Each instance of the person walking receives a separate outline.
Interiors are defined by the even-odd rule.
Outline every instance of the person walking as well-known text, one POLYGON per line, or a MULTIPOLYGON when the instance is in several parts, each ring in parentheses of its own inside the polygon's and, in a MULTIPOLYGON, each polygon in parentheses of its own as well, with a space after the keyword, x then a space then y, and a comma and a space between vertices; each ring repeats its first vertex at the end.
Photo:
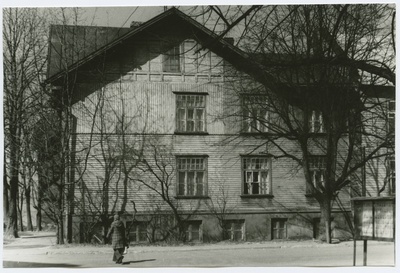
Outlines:
POLYGON ((125 227, 118 214, 117 213, 114 217, 114 221, 111 225, 110 229, 108 232, 107 237, 108 239, 112 233, 112 247, 114 251, 113 257, 113 261, 117 263, 118 264, 122 264, 122 261, 124 257, 123 255, 125 247, 129 248, 129 246, 127 243, 125 231, 125 227))

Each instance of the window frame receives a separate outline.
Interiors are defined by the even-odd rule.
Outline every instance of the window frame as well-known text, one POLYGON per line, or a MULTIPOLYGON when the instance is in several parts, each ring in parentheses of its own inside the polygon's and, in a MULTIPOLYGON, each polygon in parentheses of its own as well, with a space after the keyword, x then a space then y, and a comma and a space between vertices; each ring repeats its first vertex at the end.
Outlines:
POLYGON ((245 220, 243 219, 226 219, 225 221, 224 219, 222 223, 223 227, 223 238, 224 240, 237 241, 245 241, 246 239, 246 235, 245 237, 246 232, 245 225, 245 220), (236 238, 236 234, 240 231, 241 236, 240 234, 240 238, 236 238), (234 225, 238 225, 239 224, 241 225, 240 229, 239 229, 234 225))
POLYGON ((312 181, 314 187, 313 189, 310 185, 306 180, 306 196, 312 196, 314 193, 314 189, 319 187, 316 187, 320 184, 324 185, 325 180, 326 176, 326 172, 327 166, 326 167, 327 161, 327 157, 324 155, 311 155, 313 156, 309 156, 308 169, 309 170, 312 181), (319 159, 324 161, 326 162, 318 163, 316 164, 320 166, 312 166, 310 165, 315 162, 311 162, 319 159), (317 177, 320 177, 319 181, 316 180, 317 177), (320 167, 322 166, 323 163, 324 167, 320 167))
POLYGON ((147 242, 149 241, 148 230, 148 222, 146 221, 138 221, 134 220, 136 221, 128 221, 126 222, 126 226, 129 226, 128 232, 128 236, 130 244, 131 243, 140 243, 147 242), (146 238, 145 240, 140 240, 142 237, 144 233, 146 238), (134 234, 134 235, 136 238, 136 240, 131 240, 131 236, 132 238, 134 236, 130 234, 134 234), (145 230, 141 229, 141 227, 143 228, 144 225, 144 229, 145 230), (136 227, 134 230, 131 228, 136 227))
POLYGON ((388 123, 387 128, 389 133, 394 134, 395 132, 395 121, 396 111, 395 113, 396 105, 395 100, 389 100, 387 103, 387 115, 388 123))
MULTIPOLYGON (((272 157, 267 155, 241 155, 241 171, 242 175, 241 184, 241 197, 248 198, 269 197, 273 197, 272 184, 273 186, 272 179, 272 157), (258 168, 246 168, 246 162, 244 161, 251 160, 258 160, 266 160, 267 169, 258 168), (247 180, 249 172, 253 173, 250 175, 254 180, 254 173, 258 172, 257 176, 259 181, 250 182, 252 184, 258 184, 258 193, 249 193, 249 183, 247 180), (266 179, 265 184, 260 187, 262 175, 263 170, 267 170, 267 175, 266 179), (264 192, 261 189, 266 188, 264 192), (245 190, 247 186, 247 191, 245 190)), ((253 191, 253 185, 250 185, 250 190, 253 191)), ((261 168, 261 161, 259 165, 261 168)), ((254 164, 257 165, 257 162, 254 164)))
POLYGON ((391 195, 395 195, 396 193, 396 169, 395 158, 394 156, 390 156, 387 160, 387 177, 389 185, 389 194, 391 195))
POLYGON ((165 73, 181 73, 182 69, 181 64, 182 66, 181 53, 182 51, 181 44, 174 46, 163 54, 162 71, 165 73), (178 62, 175 64, 171 63, 174 61, 178 62))
POLYGON ((283 240, 288 239, 287 227, 289 225, 287 224, 288 220, 287 218, 271 218, 271 240, 283 240), (274 234, 278 235, 279 238, 275 238, 274 234), (278 229, 275 224, 279 224, 279 225, 278 229), (283 227, 280 227, 280 226, 283 222, 283 227), (284 236, 279 236, 282 235, 284 236))
POLYGON ((175 134, 207 134, 207 97, 208 93, 202 92, 173 92, 175 95, 175 103, 176 101, 175 110, 175 134), (193 122, 193 130, 191 131, 188 130, 188 126, 189 122, 193 122), (197 115, 201 108, 202 110, 202 117, 200 120, 197 115), (193 113, 193 118, 189 119, 189 113, 192 109, 193 113), (202 129, 199 130, 197 129, 200 122, 202 122, 202 129), (187 105, 192 103, 190 97, 193 97, 194 100, 193 105, 187 105), (181 98, 186 97, 182 101, 186 101, 181 106, 181 98), (184 112, 184 116, 182 119, 181 115, 182 109, 184 112), (196 100, 200 97, 201 99, 196 100), (184 124, 184 126, 181 125, 184 124))
POLYGON ((202 220, 186 220, 188 221, 184 221, 183 226, 187 242, 201 242, 203 241, 202 226, 202 220), (193 239, 193 235, 194 233, 198 233, 198 239, 193 239), (196 228, 198 225, 198 230, 193 230, 194 225, 196 228))
POLYGON ((260 105, 254 104, 254 101, 267 101, 267 96, 262 94, 241 94, 241 103, 242 119, 241 132, 245 134, 259 134, 268 133, 269 131, 267 124, 269 124, 271 117, 271 113, 266 102, 265 107, 263 107, 260 105), (254 108, 250 109, 249 105, 254 108), (265 124, 261 123, 265 120, 265 124), (263 98, 261 99, 257 100, 257 98, 263 98))
MULTIPOLYGON (((208 155, 177 155, 176 158, 176 198, 200 199, 208 198, 208 155), (183 169, 180 160, 184 160, 182 159, 189 160, 195 160, 194 166, 196 168, 197 160, 202 159, 203 161, 203 169, 201 170, 197 169, 191 170, 193 169, 183 169), (199 172, 203 171, 203 179, 202 186, 203 192, 201 195, 197 195, 198 187, 197 179, 198 175, 198 171, 199 172), (187 172, 195 172, 193 178, 194 183, 191 187, 193 190, 193 194, 188 194, 189 185, 187 172), (180 185, 182 184, 180 181, 181 178, 180 173, 185 171, 184 186, 184 192, 182 195, 180 185)), ((190 167, 192 167, 192 162, 190 162, 190 167)), ((187 163, 184 165, 187 166, 187 163)))
POLYGON ((312 110, 309 119, 309 132, 315 134, 321 134, 326 133, 325 126, 323 118, 322 111, 316 110, 312 110), (318 124, 318 129, 316 129, 316 124, 318 124))

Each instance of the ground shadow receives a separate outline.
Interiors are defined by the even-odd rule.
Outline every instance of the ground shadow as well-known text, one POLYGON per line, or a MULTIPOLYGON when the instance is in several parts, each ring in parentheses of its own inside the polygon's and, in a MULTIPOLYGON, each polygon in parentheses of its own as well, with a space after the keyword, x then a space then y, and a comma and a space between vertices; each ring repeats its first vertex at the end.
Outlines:
POLYGON ((146 260, 140 260, 130 261, 124 262, 121 264, 125 265, 125 264, 138 263, 150 261, 154 261, 157 259, 148 259, 146 260))
POLYGON ((79 267, 79 265, 70 264, 56 263, 42 263, 28 262, 8 261, 3 261, 3 268, 35 268, 54 267, 79 267))

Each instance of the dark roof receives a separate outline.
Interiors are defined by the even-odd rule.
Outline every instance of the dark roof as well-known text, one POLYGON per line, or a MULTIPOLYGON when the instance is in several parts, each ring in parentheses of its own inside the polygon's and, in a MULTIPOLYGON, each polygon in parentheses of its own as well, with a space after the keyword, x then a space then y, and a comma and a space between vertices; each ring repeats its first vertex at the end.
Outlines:
MULTIPOLYGON (((134 28, 126 28, 122 29, 116 28, 96 28, 84 27, 80 28, 72 27, 67 27, 68 30, 80 29, 81 31, 77 33, 77 37, 83 37, 89 31, 95 37, 97 42, 94 44, 90 44, 90 47, 82 53, 78 52, 70 54, 75 57, 70 60, 67 66, 59 65, 63 59, 59 53, 60 49, 52 45, 50 47, 50 62, 47 82, 53 82, 63 77, 66 71, 71 72, 93 60, 109 50, 113 51, 126 41, 134 39, 139 35, 145 32, 157 32, 161 33, 171 31, 170 26, 179 27, 179 31, 175 29, 174 31, 181 33, 194 34, 196 38, 203 46, 207 47, 225 59, 231 59, 233 63, 237 62, 242 63, 247 56, 243 51, 231 44, 231 42, 218 37, 217 35, 199 23, 174 7, 165 12, 134 28), (98 35, 100 29, 104 34, 98 35), (110 38, 114 35, 114 39, 110 38)), ((76 39, 75 44, 70 42, 68 48, 72 50, 79 47, 74 46, 78 42, 82 44, 81 40, 76 39)), ((49 41, 52 43, 60 40, 57 36, 53 28, 53 38, 49 41)), ((76 35, 73 31, 66 35, 76 35)))
POLYGON ((74 63, 92 54, 104 46, 132 30, 131 28, 104 27, 71 25, 52 25, 50 28, 49 57, 48 68, 48 78, 62 71, 74 63))
MULTIPOLYGON (((50 43, 54 43, 49 48, 50 62, 47 83, 56 82, 60 83, 67 71, 72 72, 99 59, 105 53, 118 51, 131 42, 144 37, 150 37, 144 33, 157 33, 157 35, 168 35, 168 33, 178 33, 188 36, 195 37, 198 42, 218 55, 229 62, 236 69, 251 75, 254 79, 267 86, 273 85, 283 95, 290 97, 294 95, 293 88, 282 82, 276 74, 265 66, 265 61, 260 61, 258 57, 246 53, 235 46, 229 41, 223 39, 207 28, 187 15, 175 8, 171 8, 165 12, 133 28, 88 27, 68 26, 52 26, 50 43), (66 39, 64 52, 70 52, 70 60, 66 65, 61 62, 60 48, 61 46, 60 41, 65 41, 66 39), (61 39, 58 31, 63 29, 66 30, 65 40, 61 39), (82 48, 79 44, 84 46, 85 50, 77 52, 73 50, 77 48, 82 48), (77 39, 67 39, 72 36, 77 39), (94 42, 87 42, 91 40, 94 42)), ((270 58, 270 62, 274 60, 270 58)))

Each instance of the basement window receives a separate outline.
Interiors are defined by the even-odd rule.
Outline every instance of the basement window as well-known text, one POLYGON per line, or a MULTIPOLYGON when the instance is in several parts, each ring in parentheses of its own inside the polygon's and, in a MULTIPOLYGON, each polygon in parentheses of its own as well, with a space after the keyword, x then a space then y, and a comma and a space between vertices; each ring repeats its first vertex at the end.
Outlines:
POLYGON ((245 226, 245 221, 243 220, 224 220, 223 223, 223 239, 226 240, 237 241, 241 241, 245 240, 244 232, 245 226))
POLYGON ((201 227, 202 221, 198 220, 200 221, 185 221, 183 227, 184 225, 184 229, 187 243, 188 242, 198 242, 202 241, 202 231, 201 227))
POLYGON ((142 221, 137 221, 133 222, 126 222, 127 232, 129 236, 129 242, 133 243, 148 242, 147 225, 149 223, 142 221))
POLYGON ((272 237, 271 235, 272 240, 277 239, 286 239, 287 237, 287 219, 285 218, 275 218, 271 220, 272 229, 271 227, 272 233, 272 237))

